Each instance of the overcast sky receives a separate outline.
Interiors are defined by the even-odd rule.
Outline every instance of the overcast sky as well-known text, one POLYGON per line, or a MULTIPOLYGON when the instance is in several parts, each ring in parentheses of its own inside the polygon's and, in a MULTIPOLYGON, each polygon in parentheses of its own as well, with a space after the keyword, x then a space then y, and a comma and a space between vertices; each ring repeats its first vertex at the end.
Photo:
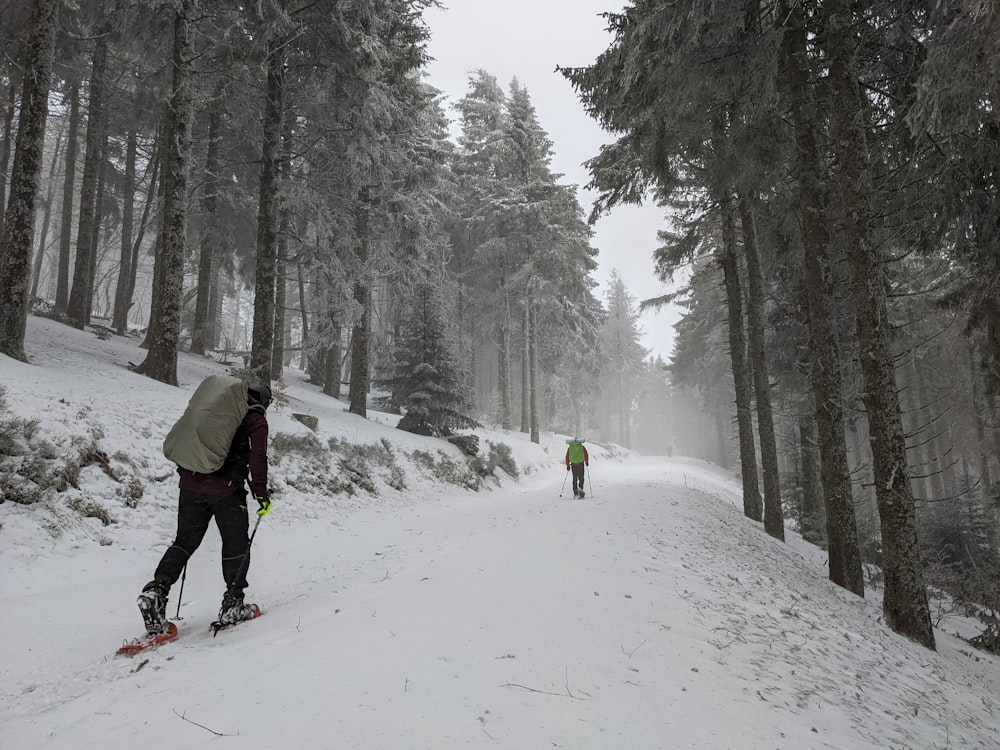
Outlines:
MULTIPOLYGON (((555 71, 556 66, 573 67, 591 64, 612 41, 601 13, 620 10, 625 3, 609 0, 446 0, 448 8, 427 10, 424 17, 431 30, 429 82, 443 91, 451 103, 467 93, 469 71, 480 67, 496 77, 506 91, 515 76, 529 92, 540 122, 554 143, 552 169, 565 175, 562 181, 580 185, 579 200, 588 214, 594 195, 581 189, 590 179, 583 162, 597 154, 601 144, 613 140, 586 113, 568 82, 555 71)), ((652 255, 657 245, 656 231, 665 226, 662 212, 656 206, 620 207, 596 223, 593 244, 598 250, 597 293, 602 302, 611 270, 617 269, 631 295, 638 300, 659 296, 669 290, 654 277, 652 255)), ((659 313, 647 312, 641 318, 644 346, 667 359, 672 347, 675 313, 666 309, 659 313)))

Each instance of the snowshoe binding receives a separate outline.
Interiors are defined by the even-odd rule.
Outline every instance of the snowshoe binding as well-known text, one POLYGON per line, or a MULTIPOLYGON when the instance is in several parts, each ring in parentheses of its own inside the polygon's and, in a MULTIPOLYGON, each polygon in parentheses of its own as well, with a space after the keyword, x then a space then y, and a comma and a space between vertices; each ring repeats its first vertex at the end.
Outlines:
POLYGON ((166 615, 167 597, 169 589, 159 582, 155 581, 146 585, 137 599, 137 604, 144 621, 147 634, 151 637, 167 633, 169 629, 169 622, 166 615))
POLYGON ((261 614, 260 608, 255 604, 245 604, 242 593, 235 594, 227 591, 223 598, 218 618, 211 626, 215 635, 221 630, 232 626, 244 621, 256 618, 261 614))
POLYGON ((136 600, 144 621, 146 632, 145 636, 129 641, 124 642, 117 652, 120 655, 131 656, 176 638, 178 634, 177 626, 168 620, 166 614, 167 597, 170 587, 158 581, 153 581, 144 588, 136 600))

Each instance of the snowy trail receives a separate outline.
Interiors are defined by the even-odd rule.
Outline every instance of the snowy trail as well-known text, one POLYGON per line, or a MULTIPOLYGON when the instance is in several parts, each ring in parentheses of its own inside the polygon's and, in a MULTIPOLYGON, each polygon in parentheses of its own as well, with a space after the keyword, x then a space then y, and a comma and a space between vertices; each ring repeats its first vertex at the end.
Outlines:
POLYGON ((36 626, 37 637, 5 617, 0 633, 7 644, 26 637, 38 650, 6 668, 0 713, 0 748, 195 748, 228 741, 251 747, 358 748, 727 748, 995 747, 995 726, 983 721, 982 701, 998 709, 989 681, 969 689, 974 673, 883 630, 877 604, 833 588, 792 546, 772 541, 734 508, 732 487, 678 463, 632 462, 597 468, 592 500, 559 499, 555 483, 483 495, 453 495, 407 507, 357 511, 331 522, 271 521, 256 541, 250 591, 265 605, 265 617, 213 638, 206 630, 220 595, 217 542, 211 530, 188 572, 180 639, 140 659, 111 658, 116 629, 138 626, 132 599, 159 554, 150 550, 118 551, 118 562, 99 563, 100 554, 84 554, 80 565, 15 594, 5 582, 2 598, 36 626), (93 603, 64 621, 53 617, 47 599, 55 594, 93 603))

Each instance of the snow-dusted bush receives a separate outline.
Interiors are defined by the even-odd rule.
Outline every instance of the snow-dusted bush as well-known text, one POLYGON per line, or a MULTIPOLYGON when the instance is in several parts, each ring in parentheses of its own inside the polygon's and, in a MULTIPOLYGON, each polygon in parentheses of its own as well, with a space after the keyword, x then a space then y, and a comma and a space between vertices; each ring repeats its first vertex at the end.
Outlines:
POLYGON ((428 451, 415 450, 408 455, 416 464, 430 476, 446 483, 464 487, 471 490, 478 490, 480 486, 480 479, 472 464, 457 460, 443 450, 438 450, 435 454, 428 451))

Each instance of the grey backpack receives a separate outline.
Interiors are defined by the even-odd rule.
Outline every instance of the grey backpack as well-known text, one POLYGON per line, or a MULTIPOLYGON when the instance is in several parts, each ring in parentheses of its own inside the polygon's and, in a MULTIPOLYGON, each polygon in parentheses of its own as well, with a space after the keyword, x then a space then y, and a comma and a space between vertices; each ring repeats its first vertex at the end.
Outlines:
POLYGON ((178 465, 193 472, 207 474, 215 471, 222 467, 235 434, 248 410, 247 385, 242 379, 220 374, 207 377, 198 387, 192 396, 184 413, 167 434, 163 444, 164 455, 178 465))

